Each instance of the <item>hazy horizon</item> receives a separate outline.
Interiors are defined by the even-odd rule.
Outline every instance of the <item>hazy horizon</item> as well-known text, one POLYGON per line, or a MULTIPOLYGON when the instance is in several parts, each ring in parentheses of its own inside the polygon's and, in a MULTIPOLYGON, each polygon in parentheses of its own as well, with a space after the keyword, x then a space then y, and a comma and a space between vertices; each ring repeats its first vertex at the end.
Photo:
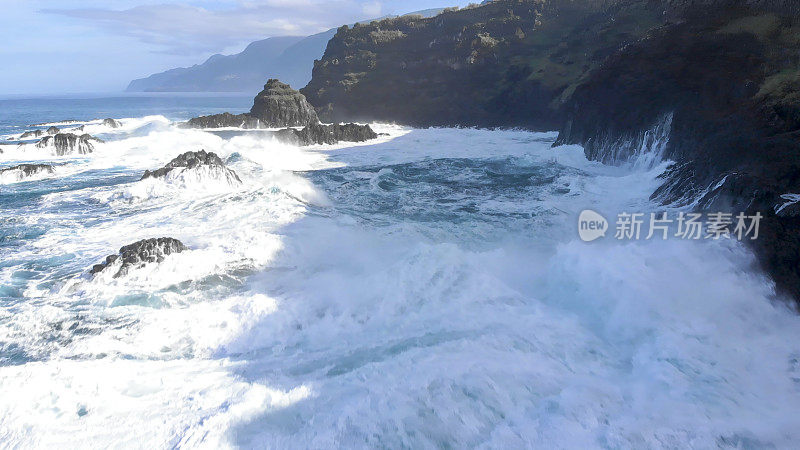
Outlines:
POLYGON ((464 6, 471 2, 460 0, 365 1, 345 0, 328 1, 304 0, 291 2, 284 0, 227 0, 216 2, 205 0, 172 1, 126 0, 116 2, 113 9, 98 0, 35 1, 9 0, 0 19, 0 27, 10 35, 9 44, 0 50, 0 56, 9 63, 0 74, 0 98, 45 97, 57 95, 104 94, 121 93, 131 80, 173 68, 200 64, 213 54, 232 54, 240 52, 251 42, 269 37, 292 35, 307 36, 347 23, 388 15, 402 14, 423 9, 451 6, 464 6))

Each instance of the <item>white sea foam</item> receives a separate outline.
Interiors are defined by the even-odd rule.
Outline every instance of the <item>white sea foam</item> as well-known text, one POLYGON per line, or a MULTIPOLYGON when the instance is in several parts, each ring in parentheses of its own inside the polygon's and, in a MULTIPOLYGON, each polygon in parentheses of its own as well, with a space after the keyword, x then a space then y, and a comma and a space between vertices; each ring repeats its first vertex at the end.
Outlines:
POLYGON ((588 207, 604 214, 658 209, 649 200, 663 166, 615 167, 587 161, 580 146, 549 148, 555 135, 512 131, 429 129, 376 125, 376 131, 390 133, 373 143, 295 148, 252 134, 225 140, 208 132, 175 128, 160 120, 147 120, 76 164, 76 189, 45 194, 19 218, 21 227, 48 229, 2 257, 0 280, 25 292, 22 299, 0 309, 0 349, 18 356, 0 370, 0 440, 11 446, 261 447, 274 448, 386 447, 637 448, 791 447, 800 437, 794 419, 800 411, 800 319, 775 299, 772 285, 756 268, 747 250, 731 242, 649 241, 622 243, 607 238, 588 244, 580 241, 574 225, 579 212, 588 207), (124 244, 162 235, 178 238, 191 249, 115 279, 109 274, 91 278, 85 271, 124 244), (137 182, 145 169, 157 169, 180 153, 202 149, 219 154, 243 182, 214 185, 212 174, 137 182), (97 176, 112 181, 90 184, 97 176))
POLYGON ((782 195, 781 194, 781 198, 786 201, 781 205, 776 205, 776 214, 781 213, 784 209, 800 202, 800 194, 787 193, 782 195))

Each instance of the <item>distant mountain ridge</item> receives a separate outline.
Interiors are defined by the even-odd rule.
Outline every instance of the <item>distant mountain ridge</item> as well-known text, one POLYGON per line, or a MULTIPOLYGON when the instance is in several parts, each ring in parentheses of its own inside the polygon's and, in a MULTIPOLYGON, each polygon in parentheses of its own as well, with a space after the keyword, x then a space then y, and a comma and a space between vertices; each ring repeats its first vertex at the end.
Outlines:
MULTIPOLYGON (((288 36, 272 37, 251 43, 240 53, 232 55, 212 55, 204 63, 185 68, 176 68, 131 81, 125 92, 259 92, 268 78, 276 78, 296 88, 304 87, 311 79, 314 61, 322 58, 329 40, 336 34, 337 28, 333 28, 324 32, 305 37, 301 36, 288 36)), ((431 17, 440 13, 444 8, 436 8, 406 14, 431 17)))

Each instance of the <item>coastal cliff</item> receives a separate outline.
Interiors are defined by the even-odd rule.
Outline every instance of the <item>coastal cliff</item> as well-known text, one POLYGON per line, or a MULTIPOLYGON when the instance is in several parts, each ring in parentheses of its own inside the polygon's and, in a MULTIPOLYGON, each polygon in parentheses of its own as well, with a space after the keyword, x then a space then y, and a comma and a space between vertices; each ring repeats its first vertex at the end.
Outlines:
POLYGON ((564 106, 566 119, 557 142, 582 144, 590 158, 608 162, 624 161, 637 156, 630 152, 620 155, 620 149, 640 150, 645 144, 641 138, 669 117, 662 157, 676 162, 663 176, 664 183, 652 196, 664 204, 694 207, 699 210, 764 214, 761 237, 752 243, 759 259, 781 289, 797 298, 800 294, 800 219, 790 200, 800 189, 800 20, 795 2, 780 10, 781 2, 755 2, 727 8, 691 8, 682 10, 680 20, 651 31, 646 37, 615 53, 587 77, 564 106))
POLYGON ((561 122, 560 103, 585 75, 621 46, 642 36, 646 31, 662 22, 664 12, 643 2, 625 2, 624 9, 611 1, 593 0, 588 1, 554 0, 545 2, 498 0, 481 6, 459 10, 449 9, 432 18, 409 16, 340 28, 329 43, 323 58, 315 63, 312 81, 301 91, 317 109, 322 119, 330 121, 365 120, 393 121, 410 125, 515 126, 537 129, 555 129, 561 122))
POLYGON ((558 144, 582 144, 588 158, 611 164, 624 164, 642 156, 675 161, 652 198, 662 203, 709 211, 759 212, 765 216, 761 238, 753 243, 754 250, 780 290, 800 299, 800 213, 792 202, 800 186, 800 2, 785 0, 658 0, 580 1, 562 0, 496 0, 478 7, 448 11, 429 19, 409 17, 340 28, 315 66, 312 81, 302 91, 323 120, 378 120, 421 126, 521 127, 537 130, 560 130, 558 144))

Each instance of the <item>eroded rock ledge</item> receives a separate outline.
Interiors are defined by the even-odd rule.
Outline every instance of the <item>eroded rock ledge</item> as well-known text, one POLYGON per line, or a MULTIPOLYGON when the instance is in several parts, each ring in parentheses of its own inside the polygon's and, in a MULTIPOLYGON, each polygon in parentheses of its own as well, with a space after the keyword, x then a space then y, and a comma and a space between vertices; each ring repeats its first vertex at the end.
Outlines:
POLYGON ((369 125, 351 124, 334 124, 330 125, 316 124, 307 126, 301 129, 288 128, 275 132, 275 136, 279 141, 293 145, 304 146, 318 144, 334 144, 341 141, 350 142, 362 142, 377 138, 378 136, 369 125))
POLYGON ((202 116, 190 119, 185 125, 190 128, 236 128, 253 129, 264 128, 258 119, 247 114, 240 114, 236 115, 226 112, 221 114, 202 116))

